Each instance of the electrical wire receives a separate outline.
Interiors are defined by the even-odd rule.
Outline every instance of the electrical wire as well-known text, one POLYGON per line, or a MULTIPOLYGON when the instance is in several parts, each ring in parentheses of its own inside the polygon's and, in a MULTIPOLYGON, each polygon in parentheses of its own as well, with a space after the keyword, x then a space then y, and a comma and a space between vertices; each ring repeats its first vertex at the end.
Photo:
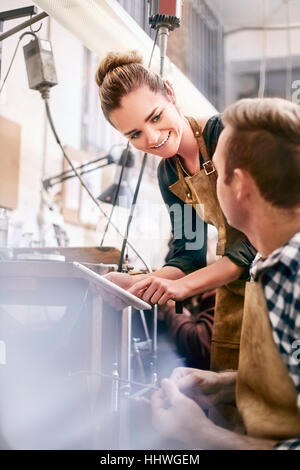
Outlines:
MULTIPOLYGON (((103 215, 108 219, 108 216, 98 201, 91 192, 85 183, 80 174, 74 166, 71 160, 66 153, 57 133, 53 122, 49 106, 48 100, 49 88, 47 87, 44 89, 40 89, 40 91, 45 103, 46 113, 50 126, 55 138, 57 143, 61 149, 63 153, 64 158, 65 158, 80 182, 83 187, 87 192, 93 201, 97 206, 103 215)), ((146 262, 129 241, 128 244, 129 246, 143 263, 148 271, 151 272, 151 269, 146 262)), ((117 227, 112 223, 111 224, 112 226, 123 239, 124 237, 117 227)))
MULTIPOLYGON (((112 201, 112 206, 108 221, 107 222, 100 245, 100 247, 102 247, 104 242, 105 237, 112 218, 120 188, 123 177, 124 172, 128 156, 129 149, 130 145, 130 142, 128 141, 126 149, 126 155, 123 161, 123 162, 118 182, 113 202, 112 201)), ((154 52, 158 37, 158 30, 157 28, 150 57, 148 65, 148 68, 150 68, 152 63, 152 60, 154 52)))
MULTIPOLYGON (((132 218, 139 189, 147 158, 147 154, 145 152, 144 156, 132 204, 125 237, 111 221, 111 214, 109 217, 106 213, 85 183, 80 174, 74 166, 71 160, 66 153, 57 133, 53 122, 48 101, 49 97, 49 86, 40 88, 41 95, 45 103, 46 113, 50 126, 57 143, 61 149, 66 160, 83 187, 104 216, 109 220, 112 226, 123 239, 123 243, 121 253, 118 270, 121 271, 121 267, 123 262, 123 258, 126 246, 127 244, 143 263, 148 271, 148 272, 152 272, 151 268, 133 246, 127 239, 132 218)), ((152 59, 158 35, 158 29, 156 33, 152 49, 148 68, 151 66, 152 59)), ((124 171, 125 164, 128 158, 124 158, 122 170, 124 171)), ((37 37, 33 32, 24 33, 20 38, 21 38, 27 34, 31 34, 37 37)), ((121 170, 119 184, 120 186, 123 172, 121 170)), ((127 156, 129 149, 129 144, 127 147, 127 156)))
MULTIPOLYGON (((141 168, 139 174, 137 183, 133 199, 131 206, 130 213, 127 224, 126 231, 123 241, 118 267, 118 272, 122 272, 123 259, 125 252, 126 246, 128 242, 129 231, 132 220, 135 207, 137 199, 142 178, 146 164, 147 160, 147 153, 144 153, 141 168)), ((159 30, 157 28, 156 32, 151 53, 149 62, 148 67, 149 69, 151 66, 152 60, 158 35, 159 30)), ((152 270, 148 271, 152 273, 152 270)))
POLYGON ((121 272, 122 270, 123 263, 123 259, 128 238, 130 226, 133 218, 133 215, 138 195, 141 182, 146 163, 147 157, 147 153, 144 153, 142 164, 139 175, 133 199, 131 206, 130 213, 127 224, 125 236, 124 235, 123 242, 118 267, 118 272, 121 272))
POLYGON ((105 237, 108 230, 108 228, 111 223, 112 217, 116 206, 117 198, 119 194, 121 184, 127 161, 129 150, 130 144, 129 140, 126 149, 126 155, 123 161, 116 190, 114 196, 111 209, 107 223, 103 233, 102 239, 100 245, 100 247, 102 247, 104 242, 105 237))
POLYGON ((11 60, 6 74, 3 80, 2 84, 0 88, 0 94, 1 94, 5 84, 8 77, 13 64, 18 50, 20 44, 25 35, 31 35, 37 38, 37 36, 32 32, 25 32, 20 36, 15 49, 11 60))
POLYGON ((154 52, 158 37, 158 31, 159 31, 157 28, 154 40, 152 49, 148 65, 148 68, 152 67, 151 66, 153 56, 154 52))

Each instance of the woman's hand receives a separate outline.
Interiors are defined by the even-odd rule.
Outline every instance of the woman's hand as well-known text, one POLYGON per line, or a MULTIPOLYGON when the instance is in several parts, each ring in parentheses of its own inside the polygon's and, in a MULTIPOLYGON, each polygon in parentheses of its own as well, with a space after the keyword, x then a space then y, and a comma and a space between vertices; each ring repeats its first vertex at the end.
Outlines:
POLYGON ((176 384, 180 391, 195 401, 202 408, 206 409, 218 404, 231 403, 235 403, 235 393, 236 371, 214 372, 184 367, 174 369, 171 375, 170 380, 176 384))
POLYGON ((104 276, 106 279, 110 281, 127 290, 134 285, 134 284, 139 279, 135 279, 135 276, 132 276, 126 273, 114 272, 110 272, 104 276))
POLYGON ((187 291, 186 291, 184 283, 182 279, 175 280, 171 280, 158 277, 154 276, 151 276, 136 283, 128 290, 133 294, 139 297, 145 301, 154 305, 154 304, 165 305, 169 299, 180 301, 189 296, 187 291))
MULTIPOLYGON (((110 272, 103 277, 108 280, 116 284, 124 289, 128 290, 138 279, 135 279, 139 276, 132 276, 126 273, 110 272)), ((98 285, 94 284, 94 291, 100 294, 103 300, 117 310, 122 310, 128 306, 128 303, 127 303, 98 285)))

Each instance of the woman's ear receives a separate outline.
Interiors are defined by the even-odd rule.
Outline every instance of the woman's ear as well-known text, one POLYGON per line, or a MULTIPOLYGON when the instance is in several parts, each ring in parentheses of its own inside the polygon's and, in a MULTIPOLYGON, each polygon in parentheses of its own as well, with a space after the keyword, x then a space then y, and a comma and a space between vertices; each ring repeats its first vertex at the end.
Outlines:
POLYGON ((174 90, 172 85, 171 84, 168 80, 164 80, 164 85, 167 91, 167 93, 172 102, 173 103, 175 104, 176 102, 174 90))

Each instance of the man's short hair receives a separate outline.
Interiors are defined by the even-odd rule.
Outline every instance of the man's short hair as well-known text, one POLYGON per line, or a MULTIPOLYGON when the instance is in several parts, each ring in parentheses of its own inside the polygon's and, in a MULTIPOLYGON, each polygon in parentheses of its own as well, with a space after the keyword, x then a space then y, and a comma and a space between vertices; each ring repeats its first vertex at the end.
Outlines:
POLYGON ((300 204, 300 106, 279 98, 244 99, 226 108, 222 118, 224 125, 233 128, 226 146, 225 182, 230 183, 235 168, 240 168, 249 172, 253 178, 264 199, 276 206, 283 208, 294 208, 300 204))

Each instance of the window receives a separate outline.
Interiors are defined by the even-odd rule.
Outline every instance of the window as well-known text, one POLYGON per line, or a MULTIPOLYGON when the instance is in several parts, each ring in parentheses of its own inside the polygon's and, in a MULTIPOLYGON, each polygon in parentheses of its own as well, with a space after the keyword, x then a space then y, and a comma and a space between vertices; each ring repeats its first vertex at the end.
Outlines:
POLYGON ((187 73, 190 79, 195 85, 208 99, 218 110, 222 109, 224 105, 224 52, 223 29, 221 23, 204 1, 194 0, 189 0, 189 29, 188 68, 187 73))
MULTIPOLYGON (((183 4, 180 32, 176 31, 169 36, 168 54, 171 59, 217 109, 222 109, 224 105, 224 50, 223 29, 222 25, 216 15, 209 7, 204 0, 185 0, 183 4)), ((118 0, 121 5, 144 30, 148 34, 153 38, 154 36, 154 30, 149 27, 149 2, 146 0, 118 0)))
POLYGON ((120 4, 130 15, 137 23, 149 36, 154 37, 154 31, 149 25, 149 4, 148 0, 117 0, 120 4))

